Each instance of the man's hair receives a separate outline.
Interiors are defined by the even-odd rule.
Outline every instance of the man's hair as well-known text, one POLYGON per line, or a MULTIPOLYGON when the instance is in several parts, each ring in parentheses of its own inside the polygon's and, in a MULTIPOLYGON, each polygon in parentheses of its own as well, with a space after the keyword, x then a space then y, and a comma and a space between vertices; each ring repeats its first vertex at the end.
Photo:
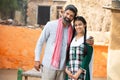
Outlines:
POLYGON ((68 10, 70 10, 74 12, 75 14, 74 18, 76 16, 78 11, 76 7, 74 5, 70 4, 65 7, 65 11, 68 10))

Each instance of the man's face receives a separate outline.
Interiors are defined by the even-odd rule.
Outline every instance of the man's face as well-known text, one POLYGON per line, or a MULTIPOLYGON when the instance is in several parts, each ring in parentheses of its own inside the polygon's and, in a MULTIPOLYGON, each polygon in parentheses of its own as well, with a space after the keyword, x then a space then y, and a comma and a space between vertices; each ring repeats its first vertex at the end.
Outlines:
POLYGON ((75 15, 75 13, 74 12, 70 10, 66 10, 63 14, 63 19, 65 23, 70 24, 73 19, 74 19, 75 15))

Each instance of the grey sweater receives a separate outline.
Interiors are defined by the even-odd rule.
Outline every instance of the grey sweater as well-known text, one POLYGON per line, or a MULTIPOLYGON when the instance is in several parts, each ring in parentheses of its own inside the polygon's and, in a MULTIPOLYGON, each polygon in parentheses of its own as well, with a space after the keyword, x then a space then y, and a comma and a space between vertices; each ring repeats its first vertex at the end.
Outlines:
MULTIPOLYGON (((40 56, 42 48, 44 43, 46 43, 45 51, 44 52, 44 56, 42 62, 43 66, 46 66, 44 67, 55 69, 55 68, 51 66, 51 60, 53 53, 53 52, 55 45, 56 33, 58 24, 58 20, 53 21, 49 22, 45 25, 45 26, 37 42, 35 50, 35 61, 40 61, 40 56)), ((65 68, 66 56, 67 42, 68 31, 68 27, 64 27, 66 28, 63 28, 63 32, 62 45, 60 55, 60 61, 59 70, 63 70, 65 68)))

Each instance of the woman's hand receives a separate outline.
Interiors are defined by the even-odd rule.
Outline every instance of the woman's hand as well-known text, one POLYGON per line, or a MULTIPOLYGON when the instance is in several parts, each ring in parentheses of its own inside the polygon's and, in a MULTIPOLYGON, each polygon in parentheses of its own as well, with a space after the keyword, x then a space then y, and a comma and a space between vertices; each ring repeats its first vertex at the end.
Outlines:
POLYGON ((67 69, 69 68, 66 68, 65 71, 71 79, 72 77, 73 79, 73 74, 67 69))
POLYGON ((80 69, 77 71, 78 72, 74 74, 73 77, 74 80, 77 80, 80 75, 83 71, 84 70, 80 69))
POLYGON ((77 73, 73 75, 73 79, 76 80, 77 80, 80 74, 77 73))

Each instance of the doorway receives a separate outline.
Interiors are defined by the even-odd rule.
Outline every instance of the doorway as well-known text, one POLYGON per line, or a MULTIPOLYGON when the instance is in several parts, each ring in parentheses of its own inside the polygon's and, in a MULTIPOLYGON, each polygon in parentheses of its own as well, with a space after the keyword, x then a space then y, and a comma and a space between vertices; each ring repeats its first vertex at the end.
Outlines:
POLYGON ((45 25, 50 19, 50 6, 38 6, 38 11, 37 24, 41 25, 45 25))

